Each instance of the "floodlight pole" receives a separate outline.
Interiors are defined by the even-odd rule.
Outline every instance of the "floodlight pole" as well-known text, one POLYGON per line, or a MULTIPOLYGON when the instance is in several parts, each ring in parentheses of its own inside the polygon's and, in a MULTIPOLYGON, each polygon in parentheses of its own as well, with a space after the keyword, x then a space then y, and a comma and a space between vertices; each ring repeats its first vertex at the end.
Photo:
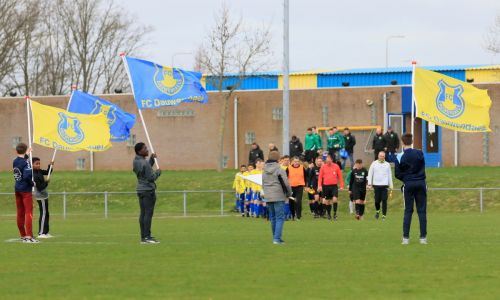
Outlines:
POLYGON ((284 12, 283 33, 283 149, 283 155, 289 155, 289 0, 284 0, 283 7, 284 12))

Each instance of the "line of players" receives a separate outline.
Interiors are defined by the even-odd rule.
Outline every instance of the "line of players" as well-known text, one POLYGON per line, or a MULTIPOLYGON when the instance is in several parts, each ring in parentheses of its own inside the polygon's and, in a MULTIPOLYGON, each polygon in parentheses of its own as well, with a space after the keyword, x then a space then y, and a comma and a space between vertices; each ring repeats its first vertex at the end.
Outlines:
MULTIPOLYGON (((304 184, 303 189, 308 195, 310 212, 316 218, 324 218, 335 221, 339 218, 337 214, 338 206, 338 191, 344 189, 344 181, 341 169, 341 162, 337 159, 333 160, 330 154, 325 152, 325 154, 316 158, 314 163, 301 163, 298 157, 292 158, 294 167, 300 162, 304 169, 304 184)), ((244 176, 261 174, 265 164, 262 159, 257 159, 254 165, 240 165, 240 172, 236 174, 233 184, 236 194, 236 210, 244 217, 268 218, 266 206, 262 192, 262 186, 243 179, 240 175, 244 176)), ((358 221, 364 217, 368 179, 368 171, 363 166, 362 160, 357 159, 353 168, 347 175, 347 180, 350 199, 349 206, 351 213, 355 212, 355 217, 358 221)), ((292 197, 297 200, 290 200, 285 205, 286 220, 301 220, 301 204, 302 192, 296 193, 303 187, 297 186, 292 197)), ((290 169, 290 156, 283 156, 280 160, 281 167, 285 170, 290 169)))

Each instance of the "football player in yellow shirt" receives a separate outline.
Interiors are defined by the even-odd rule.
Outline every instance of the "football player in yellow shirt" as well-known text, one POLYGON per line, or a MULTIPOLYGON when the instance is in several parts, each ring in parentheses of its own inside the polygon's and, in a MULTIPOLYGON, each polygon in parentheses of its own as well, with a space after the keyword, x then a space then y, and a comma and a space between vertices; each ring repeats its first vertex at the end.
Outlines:
POLYGON ((246 189, 245 180, 241 177, 246 171, 246 165, 241 165, 240 167, 240 171, 236 174, 233 183, 233 188, 235 191, 236 199, 236 203, 235 210, 238 211, 244 216, 244 212, 245 190, 246 189))

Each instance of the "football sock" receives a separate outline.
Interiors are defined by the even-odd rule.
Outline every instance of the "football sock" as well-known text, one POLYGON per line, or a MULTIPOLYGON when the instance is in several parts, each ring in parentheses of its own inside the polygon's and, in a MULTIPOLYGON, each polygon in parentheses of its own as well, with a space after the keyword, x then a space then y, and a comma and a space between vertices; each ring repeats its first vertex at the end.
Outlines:
POLYGON ((314 211, 314 204, 313 203, 309 203, 309 205, 311 213, 315 212, 314 211))
POLYGON ((338 206, 338 203, 333 203, 333 210, 335 215, 336 215, 338 206))
POLYGON ((365 205, 364 204, 360 204, 360 215, 363 216, 364 214, 365 209, 365 205))
POLYGON ((355 205, 355 209, 356 215, 360 215, 361 214, 360 210, 361 212, 360 205, 361 204, 356 203, 355 205))
POLYGON ((326 207, 327 212, 328 216, 331 216, 332 205, 325 205, 326 207))

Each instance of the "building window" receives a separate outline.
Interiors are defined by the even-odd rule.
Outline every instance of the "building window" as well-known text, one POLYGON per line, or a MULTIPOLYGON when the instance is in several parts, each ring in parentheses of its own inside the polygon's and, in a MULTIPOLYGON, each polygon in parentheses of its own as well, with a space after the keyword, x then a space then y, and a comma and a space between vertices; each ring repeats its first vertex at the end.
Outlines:
POLYGON ((272 113, 272 119, 275 120, 283 120, 283 108, 281 107, 275 107, 277 108, 273 108, 272 113))
POLYGON ((127 146, 130 147, 134 147, 136 143, 136 135, 134 134, 130 134, 128 139, 127 140, 127 146))
POLYGON ((78 158, 76 162, 76 169, 79 170, 85 170, 85 158, 78 158))
POLYGON ((21 144, 21 137, 19 136, 15 136, 17 137, 13 137, 12 142, 12 143, 13 148, 17 148, 16 147, 20 142, 21 144))
POLYGON ((229 160, 228 156, 223 156, 223 168, 227 168, 228 166, 228 160, 229 160))
POLYGON ((245 144, 249 145, 255 142, 255 132, 251 131, 247 131, 245 134, 245 144))

